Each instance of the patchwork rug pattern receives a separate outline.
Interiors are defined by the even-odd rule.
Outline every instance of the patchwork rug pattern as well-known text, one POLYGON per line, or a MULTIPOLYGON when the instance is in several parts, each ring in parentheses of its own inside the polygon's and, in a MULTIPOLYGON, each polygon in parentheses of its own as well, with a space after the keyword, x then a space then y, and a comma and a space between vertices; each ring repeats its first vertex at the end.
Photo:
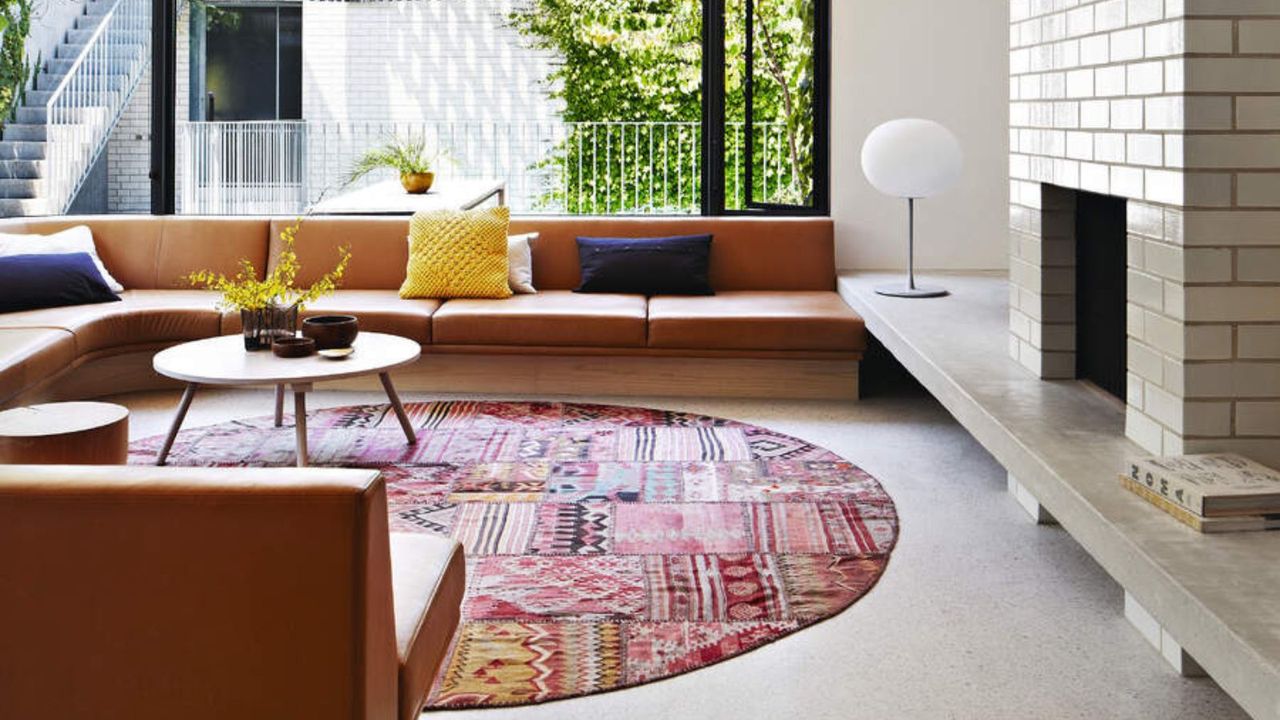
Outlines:
MULTIPOLYGON (((409 447, 388 405, 355 406, 312 412, 308 417, 313 465, 381 468, 387 481, 392 530, 450 535, 466 548, 468 580, 462 623, 430 696, 432 707, 510 705, 537 702, 621 688, 686 672, 755 648, 843 610, 869 590, 883 573, 898 533, 894 503, 877 482, 855 465, 818 446, 759 427, 702 415, 636 408, 552 403, 440 402, 406 405, 420 441, 409 447)), ((182 431, 169 458, 172 465, 292 465, 295 431, 265 417, 182 431)), ((133 443, 131 463, 153 463, 161 438, 133 443)))

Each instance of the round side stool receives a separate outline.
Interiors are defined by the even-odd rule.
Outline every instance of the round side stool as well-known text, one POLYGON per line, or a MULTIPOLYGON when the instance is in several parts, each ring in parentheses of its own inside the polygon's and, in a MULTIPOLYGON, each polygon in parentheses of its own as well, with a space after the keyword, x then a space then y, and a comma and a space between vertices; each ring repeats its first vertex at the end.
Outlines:
POLYGON ((97 402, 62 402, 20 407, 0 412, 0 463, 13 464, 126 464, 128 451, 128 409, 119 405, 97 402))

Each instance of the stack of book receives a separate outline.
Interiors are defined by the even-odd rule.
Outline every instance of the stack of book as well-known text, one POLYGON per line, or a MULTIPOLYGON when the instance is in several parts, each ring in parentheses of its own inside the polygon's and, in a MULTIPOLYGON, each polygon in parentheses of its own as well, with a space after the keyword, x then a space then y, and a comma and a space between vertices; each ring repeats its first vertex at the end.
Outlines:
POLYGON ((1203 533, 1213 533, 1280 529, 1280 473, 1241 456, 1230 454, 1205 454, 1134 459, 1130 463, 1129 473, 1120 475, 1122 485, 1183 523, 1203 533))

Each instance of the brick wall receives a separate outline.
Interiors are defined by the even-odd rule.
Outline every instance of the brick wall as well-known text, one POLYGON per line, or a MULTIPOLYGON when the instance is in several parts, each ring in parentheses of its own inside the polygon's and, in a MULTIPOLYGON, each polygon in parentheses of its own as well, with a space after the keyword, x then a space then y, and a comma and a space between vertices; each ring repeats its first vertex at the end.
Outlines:
MULTIPOLYGON (((133 96, 114 129, 107 146, 108 189, 107 193, 108 213, 150 213, 150 204, 151 74, 149 64, 133 96)), ((177 117, 180 121, 185 118, 188 105, 189 87, 189 3, 183 3, 177 21, 176 55, 177 61, 177 117)), ((183 161, 179 152, 178 162, 183 161)), ((179 168, 178 177, 183 176, 179 168)))
POLYGON ((559 105, 550 101, 542 83, 556 58, 552 54, 527 47, 526 41, 507 25, 507 16, 522 0, 441 0, 374 2, 303 1, 303 117, 310 121, 408 122, 450 120, 504 120, 551 121, 559 118, 559 105))
POLYGON ((1069 221, 1075 211, 1049 184, 1128 198, 1128 436, 1151 452, 1176 453, 1231 449, 1280 465, 1280 134, 1280 6, 1273 0, 1013 0, 1011 4, 1011 205, 1011 354, 1046 379, 1074 375, 1074 245, 1069 221))
MULTIPOLYGON (((526 171, 544 158, 564 131, 559 120, 562 104, 549 98, 545 80, 557 59, 554 54, 532 48, 508 23, 508 14, 525 0, 446 0, 367 2, 303 1, 303 117, 309 122, 308 167, 310 200, 340 191, 356 158, 391 135, 419 135, 449 159, 436 167, 441 177, 508 178, 508 202, 523 209, 546 188, 543 177, 526 171)), ((371 175, 370 182, 392 177, 388 170, 371 175)))

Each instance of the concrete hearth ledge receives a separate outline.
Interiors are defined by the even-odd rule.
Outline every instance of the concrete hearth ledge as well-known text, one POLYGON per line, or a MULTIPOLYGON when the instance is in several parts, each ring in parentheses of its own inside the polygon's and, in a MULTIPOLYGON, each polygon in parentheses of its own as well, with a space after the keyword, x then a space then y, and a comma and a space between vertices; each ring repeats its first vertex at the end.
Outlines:
POLYGON ((935 274, 928 281, 951 289, 950 297, 922 301, 875 295, 873 287, 902 277, 891 273, 859 272, 840 274, 839 292, 865 319, 869 330, 1124 588, 1163 626, 1170 636, 1254 718, 1280 720, 1280 531, 1204 536, 1186 528, 1122 489, 1116 478, 1128 456, 1146 454, 1123 436, 1123 407, 1076 381, 1042 381, 1008 356, 1008 284, 1004 273, 935 274))

